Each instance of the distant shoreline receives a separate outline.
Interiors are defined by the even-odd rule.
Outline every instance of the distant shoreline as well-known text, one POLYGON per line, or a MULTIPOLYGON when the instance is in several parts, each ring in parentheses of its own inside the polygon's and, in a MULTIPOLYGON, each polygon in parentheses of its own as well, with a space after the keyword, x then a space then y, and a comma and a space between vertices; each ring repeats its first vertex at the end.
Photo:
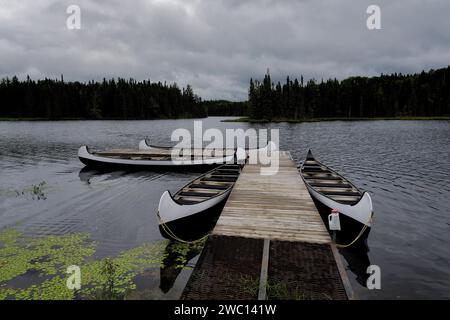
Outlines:
POLYGON ((0 121, 10 122, 19 121, 75 121, 87 120, 89 119, 74 118, 60 119, 56 119, 38 118, 29 118, 11 117, 6 117, 4 118, 0 117, 0 121))
POLYGON ((403 117, 376 117, 372 118, 366 117, 355 117, 351 118, 343 117, 318 118, 304 119, 283 119, 285 118, 267 120, 269 119, 252 119, 247 117, 243 117, 235 119, 230 119, 224 120, 221 122, 236 122, 259 123, 283 123, 294 123, 315 122, 338 121, 368 121, 391 120, 428 120, 450 120, 450 116, 432 116, 428 117, 420 116, 415 117, 411 116, 407 116, 403 117))
MULTIPOLYGON (((450 116, 434 116, 426 117, 422 116, 412 117, 405 116, 403 117, 376 117, 372 118, 366 117, 356 117, 352 118, 340 117, 318 118, 302 119, 284 119, 284 118, 268 120, 269 119, 253 119, 246 117, 242 117, 231 119, 225 119, 221 122, 235 122, 258 123, 293 123, 316 122, 339 121, 366 121, 389 120, 417 120, 450 120, 450 116)), ((96 119, 74 118, 48 119, 46 118, 32 118, 10 117, 0 117, 0 122, 29 121, 139 121, 162 120, 178 120, 201 119, 206 119, 204 118, 167 118, 145 119, 119 119, 115 118, 107 119, 96 119)), ((211 116, 216 118, 221 116, 211 116)), ((231 116, 222 116, 226 118, 231 116)))
POLYGON ((128 118, 130 119, 116 118, 91 119, 81 118, 62 118, 58 119, 38 118, 31 118, 11 117, 0 117, 0 122, 13 122, 18 121, 16 122, 23 121, 53 121, 57 122, 62 121, 139 121, 162 120, 177 120, 200 119, 204 119, 204 116, 203 118, 199 117, 191 118, 166 118, 144 119, 136 119, 128 118))

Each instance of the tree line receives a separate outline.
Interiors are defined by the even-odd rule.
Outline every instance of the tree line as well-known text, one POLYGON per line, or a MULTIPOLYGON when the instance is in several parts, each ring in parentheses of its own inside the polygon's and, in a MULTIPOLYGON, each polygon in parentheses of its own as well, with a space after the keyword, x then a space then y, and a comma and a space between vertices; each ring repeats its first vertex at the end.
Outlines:
POLYGON ((246 116, 256 120, 298 120, 316 118, 357 118, 426 116, 450 116, 450 67, 407 75, 399 74, 383 75, 376 77, 351 77, 341 81, 330 79, 318 82, 312 79, 305 82, 303 77, 293 79, 287 77, 285 83, 273 82, 268 72, 262 81, 250 79, 248 101, 236 102, 221 100, 202 101, 194 92, 190 85, 180 89, 176 83, 170 84, 158 82, 129 80, 123 78, 84 83, 80 82, 65 82, 62 76, 59 80, 47 79, 34 81, 28 77, 21 82, 17 77, 5 78, 0 81, 0 118, 39 118, 55 120, 60 119, 150 119, 173 118, 199 118, 208 116, 246 116))
POLYGON ((262 82, 250 79, 247 114, 251 119, 262 120, 287 119, 294 120, 335 117, 344 118, 353 118, 362 117, 366 118, 381 117, 424 116, 450 116, 450 65, 449 67, 416 74, 407 75, 399 74, 383 75, 376 77, 351 77, 341 81, 334 79, 318 82, 313 79, 305 82, 302 75, 299 79, 291 80, 288 76, 285 83, 273 83, 269 71, 265 76, 262 82))
POLYGON ((87 83, 75 82, 65 82, 62 76, 60 80, 47 79, 35 81, 28 77, 22 82, 15 76, 10 79, 6 78, 0 81, 0 117, 7 118, 79 119, 142 119, 207 117, 206 108, 201 104, 201 100, 193 91, 190 85, 180 89, 176 83, 170 84, 146 80, 142 81, 119 79, 104 80, 100 82, 91 81, 87 83))

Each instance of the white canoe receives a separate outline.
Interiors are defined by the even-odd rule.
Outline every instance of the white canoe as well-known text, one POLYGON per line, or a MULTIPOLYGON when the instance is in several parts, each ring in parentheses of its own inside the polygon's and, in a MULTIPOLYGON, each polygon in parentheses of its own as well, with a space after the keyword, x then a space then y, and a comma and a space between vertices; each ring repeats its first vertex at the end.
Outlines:
MULTIPOLYGON (((169 151, 173 149, 173 147, 165 146, 160 146, 149 144, 147 140, 145 139, 144 139, 139 142, 139 150, 147 151, 154 150, 164 150, 169 151)), ((265 149, 269 148, 272 150, 276 150, 276 144, 272 142, 268 142, 268 143, 265 147, 257 148, 245 148, 246 151, 260 151, 267 150, 265 149)), ((234 150, 231 148, 213 148, 209 150, 218 150, 224 152, 229 151, 227 152, 231 152, 234 150)))
POLYGON ((247 156, 243 149, 239 149, 232 154, 220 157, 182 157, 174 159, 168 154, 152 154, 151 152, 135 151, 129 151, 95 152, 91 152, 87 146, 81 146, 78 152, 78 156, 81 162, 88 166, 93 166, 101 168, 112 167, 131 167, 135 168, 152 167, 170 167, 174 168, 189 167, 199 167, 229 163, 240 163, 244 162, 247 156))
POLYGON ((178 191, 173 196, 169 191, 165 191, 161 197, 158 208, 158 215, 160 219, 160 224, 167 224, 188 217, 206 212, 211 209, 224 203, 231 191, 240 174, 241 166, 237 165, 225 164, 214 169, 196 178, 178 191))
POLYGON ((152 145, 148 144, 148 143, 146 139, 144 139, 139 142, 139 150, 155 150, 153 149, 160 150, 171 150, 172 148, 173 147, 161 146, 152 145))
POLYGON ((301 168, 302 177, 312 197, 330 209, 337 209, 342 214, 364 225, 371 226, 373 211, 372 201, 369 193, 361 191, 354 185, 335 171, 316 160, 312 154, 310 149, 306 158, 301 168))

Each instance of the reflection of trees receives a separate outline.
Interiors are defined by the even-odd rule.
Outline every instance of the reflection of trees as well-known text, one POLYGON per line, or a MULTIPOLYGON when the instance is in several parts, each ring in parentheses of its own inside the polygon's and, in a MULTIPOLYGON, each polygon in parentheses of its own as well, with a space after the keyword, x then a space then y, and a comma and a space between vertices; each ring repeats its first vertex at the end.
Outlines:
POLYGON ((174 241, 170 241, 166 247, 164 256, 162 260, 160 271, 160 289, 166 294, 173 286, 176 280, 181 271, 185 268, 189 261, 200 253, 204 246, 205 240, 193 243, 183 243, 174 241))

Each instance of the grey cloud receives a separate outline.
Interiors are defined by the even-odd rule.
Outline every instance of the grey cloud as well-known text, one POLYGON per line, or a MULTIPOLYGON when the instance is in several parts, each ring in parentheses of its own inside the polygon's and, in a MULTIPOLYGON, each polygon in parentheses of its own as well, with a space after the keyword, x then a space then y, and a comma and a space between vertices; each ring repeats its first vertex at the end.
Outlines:
POLYGON ((296 0, 137 0, 128 2, 115 0, 106 1, 70 0, 26 0, 22 1, 0 0, 0 77, 8 76, 57 77, 63 72, 66 79, 84 81, 106 77, 129 77, 159 81, 175 81, 184 86, 189 82, 203 98, 223 98, 237 100, 246 98, 249 77, 261 77, 269 67, 275 80, 282 80, 288 75, 319 79, 331 77, 342 78, 353 75, 374 75, 393 72, 412 72, 445 66, 450 63, 450 21, 445 16, 450 10, 450 3, 446 0, 377 0, 382 10, 382 30, 370 31, 366 28, 366 9, 373 1, 296 0), (66 30, 65 22, 67 17, 66 8, 71 4, 80 5, 82 13, 82 29, 77 31, 66 30))

